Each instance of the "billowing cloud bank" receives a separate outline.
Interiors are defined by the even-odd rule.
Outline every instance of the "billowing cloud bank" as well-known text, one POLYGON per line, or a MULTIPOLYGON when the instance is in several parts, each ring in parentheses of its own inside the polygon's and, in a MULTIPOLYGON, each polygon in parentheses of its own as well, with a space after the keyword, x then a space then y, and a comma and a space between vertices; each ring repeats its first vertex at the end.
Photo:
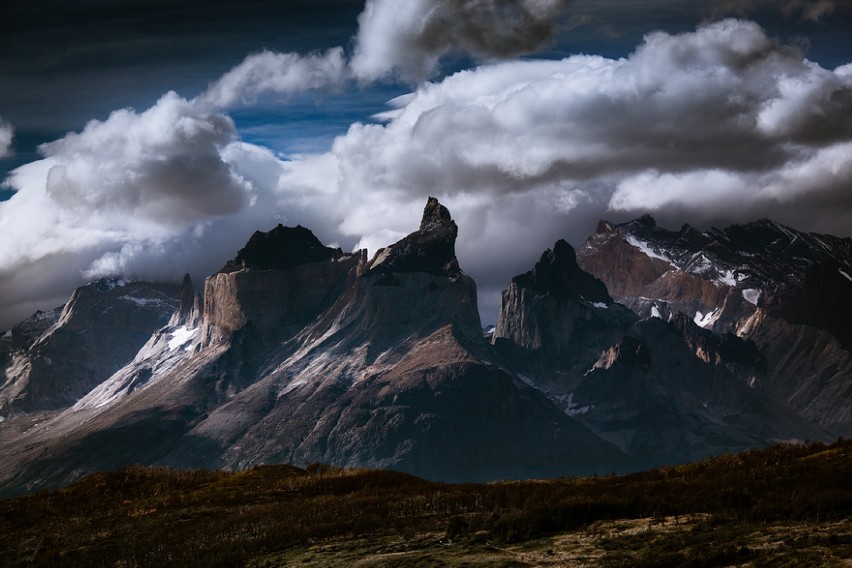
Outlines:
MULTIPOLYGON (((336 141, 332 152, 345 175, 340 178, 341 190, 363 195, 378 179, 389 194, 468 193, 497 198, 507 194, 552 191, 562 205, 597 196, 615 211, 649 211, 674 208, 693 219, 751 215, 755 210, 793 204, 811 206, 827 200, 844 200, 849 192, 852 131, 852 64, 830 71, 804 60, 800 52, 771 41, 755 23, 726 20, 684 35, 651 34, 628 59, 612 60, 594 56, 575 56, 559 61, 527 61, 498 64, 456 74, 437 84, 427 84, 398 104, 400 108, 385 114, 386 125, 356 125, 336 141)), ((845 225, 831 221, 835 231, 845 225)))
POLYGON ((627 218, 649 211, 666 223, 726 224, 767 216, 808 229, 847 234, 852 223, 852 64, 830 71, 804 59, 798 50, 773 42, 755 23, 727 19, 683 35, 650 34, 630 57, 618 60, 578 55, 559 61, 516 61, 480 67, 419 88, 385 115, 386 124, 357 124, 336 140, 331 153, 338 175, 327 178, 324 190, 339 192, 348 209, 340 232, 361 237, 361 244, 376 246, 415 222, 415 204, 430 194, 441 195, 460 219, 462 264, 491 292, 506 284, 513 258, 523 258, 526 264, 558 235, 580 241, 601 217, 627 218))
MULTIPOLYGON (((776 43, 750 21, 725 20, 683 35, 650 34, 631 56, 619 60, 577 55, 558 61, 516 61, 486 65, 428 84, 395 101, 380 123, 353 124, 325 154, 284 161, 265 149, 241 142, 223 108, 269 93, 287 93, 306 88, 340 88, 353 67, 338 50, 305 58, 263 54, 248 59, 192 102, 170 93, 144 113, 120 110, 103 122, 93 122, 83 131, 42 147, 43 160, 16 169, 8 184, 18 192, 0 207, 0 310, 22 318, 24 310, 68 294, 68 286, 96 276, 119 273, 130 277, 177 278, 186 269, 203 276, 236 251, 254 229, 268 229, 278 221, 309 226, 323 239, 346 247, 365 246, 373 252, 416 227, 426 195, 437 195, 449 205, 461 228, 458 250, 463 267, 477 279, 486 313, 494 311, 499 290, 559 236, 579 242, 601 217, 619 220, 650 211, 665 223, 725 224, 766 216, 806 229, 848 234, 852 216, 852 63, 830 71, 804 59, 799 51, 776 43)), ((400 59, 389 66, 406 69, 400 59)))
POLYGON ((0 158, 5 157, 11 154, 11 149, 14 132, 13 126, 9 124, 0 117, 0 158))

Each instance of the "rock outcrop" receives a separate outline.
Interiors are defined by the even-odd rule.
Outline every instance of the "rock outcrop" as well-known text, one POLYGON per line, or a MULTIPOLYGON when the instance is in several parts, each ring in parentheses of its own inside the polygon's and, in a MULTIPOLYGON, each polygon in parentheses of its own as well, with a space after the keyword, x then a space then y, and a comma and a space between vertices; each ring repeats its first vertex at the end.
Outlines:
POLYGON ((0 338, 0 360, 5 378, 0 387, 0 494, 10 494, 64 484, 86 473, 135 463, 181 467, 245 468, 264 462, 393 468, 436 479, 473 480, 620 471, 764 445, 780 439, 827 439, 852 425, 848 390, 852 369, 842 318, 826 312, 830 305, 845 306, 849 268, 849 240, 800 233, 769 223, 703 233, 686 226, 676 232, 662 230, 648 217, 617 227, 605 222, 578 252, 559 240, 529 272, 514 277, 503 296, 497 328, 484 335, 479 318, 475 283, 460 267, 454 251, 458 230, 445 206, 429 198, 419 229, 367 260, 366 250, 350 254, 325 246, 307 229, 281 227, 254 235, 234 259, 205 281, 203 302, 188 275, 179 288, 105 280, 79 290, 60 313, 38 314, 0 338))
POLYGON ((182 325, 191 328, 196 328, 202 323, 203 305, 202 298, 196 289, 188 272, 183 278, 179 300, 179 308, 173 315, 169 322, 169 326, 178 326, 182 325))
POLYGON ((577 264, 574 249, 566 242, 560 239, 552 249, 544 252, 532 271, 514 277, 502 296, 497 326, 492 336, 494 346, 521 376, 533 376, 537 386, 559 396, 568 393, 600 355, 601 350, 616 342, 638 318, 629 310, 613 301, 602 282, 579 268, 577 264))
POLYGON ((372 272, 381 274, 418 272, 439 275, 455 275, 460 271, 455 254, 455 245, 458 229, 447 208, 440 204, 437 199, 430 197, 424 211, 419 230, 407 236, 392 246, 379 250, 368 268, 372 272))
MULTIPOLYGON (((694 460, 711 455, 767 445, 774 441, 795 439, 829 440, 829 434, 782 404, 763 390, 751 387, 742 379, 755 370, 748 360, 741 362, 726 349, 695 349, 693 330, 687 332, 656 317, 636 323, 620 341, 604 353, 573 392, 572 403, 587 410, 580 417, 602 437, 616 444, 646 466, 694 460)), ((736 349, 748 353, 748 347, 739 345, 736 349)), ((708 344, 715 344, 714 340, 704 337, 708 344)))
POLYGON ((259 460, 305 463, 321 461, 350 466, 390 467, 440 479, 483 479, 604 470, 624 464, 621 454, 553 406, 542 394, 520 382, 489 360, 495 358, 481 331, 474 282, 460 270, 454 253, 456 227, 445 207, 430 198, 419 230, 378 253, 331 307, 284 345, 258 382, 234 400, 216 410, 192 432, 191 442, 174 450, 173 457, 188 452, 199 438, 221 451, 220 463, 239 468, 259 460))
POLYGON ((259 270, 283 270, 301 265, 331 260, 344 256, 341 249, 324 246, 310 230, 301 226, 287 227, 280 224, 268 232, 255 231, 245 247, 239 250, 235 258, 227 262, 219 273, 231 273, 248 268, 259 270))

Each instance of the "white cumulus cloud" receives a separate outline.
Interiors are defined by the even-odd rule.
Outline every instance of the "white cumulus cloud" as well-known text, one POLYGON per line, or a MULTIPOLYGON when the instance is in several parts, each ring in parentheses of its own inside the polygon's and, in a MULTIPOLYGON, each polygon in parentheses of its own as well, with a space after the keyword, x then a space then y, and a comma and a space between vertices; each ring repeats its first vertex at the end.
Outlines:
POLYGON ((5 326, 23 317, 36 299, 55 301, 86 281, 105 275, 122 275, 172 281, 188 270, 201 275, 216 269, 216 264, 238 247, 255 229, 271 222, 276 209, 248 175, 244 177, 222 156, 237 140, 233 123, 226 115, 205 113, 194 104, 170 92, 142 114, 129 110, 115 111, 105 121, 92 121, 81 131, 39 147, 44 159, 16 168, 3 185, 16 191, 8 201, 0 202, 0 312, 6 314, 5 326))
POLYGON ((336 47, 323 54, 302 55, 295 53, 281 53, 266 51, 250 55, 215 82, 194 103, 206 108, 223 109, 240 105, 252 104, 258 97, 269 94, 288 95, 309 90, 331 89, 340 87, 348 77, 348 71, 342 47, 336 47))

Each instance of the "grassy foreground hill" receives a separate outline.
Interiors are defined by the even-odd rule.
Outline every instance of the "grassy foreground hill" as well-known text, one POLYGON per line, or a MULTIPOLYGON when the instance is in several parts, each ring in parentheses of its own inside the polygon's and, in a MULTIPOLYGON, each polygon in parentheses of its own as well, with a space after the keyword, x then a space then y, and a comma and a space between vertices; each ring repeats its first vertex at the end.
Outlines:
POLYGON ((852 440, 831 444, 783 445, 630 475, 478 484, 441 484, 390 471, 342 470, 326 467, 264 466, 241 472, 186 471, 132 467, 117 472, 93 474, 66 488, 0 501, 0 566, 258 566, 773 566, 777 565, 830 566, 852 565, 852 440))

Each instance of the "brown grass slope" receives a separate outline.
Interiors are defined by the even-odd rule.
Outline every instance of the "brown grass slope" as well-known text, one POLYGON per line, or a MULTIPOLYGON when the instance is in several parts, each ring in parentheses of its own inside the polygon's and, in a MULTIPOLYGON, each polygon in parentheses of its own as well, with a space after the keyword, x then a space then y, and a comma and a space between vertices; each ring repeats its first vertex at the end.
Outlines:
POLYGON ((0 501, 0 566, 278 566, 293 563, 343 565, 359 560, 363 565, 589 565, 612 566, 671 565, 767 565, 791 561, 818 566, 852 560, 852 440, 840 440, 834 444, 782 445, 629 475, 478 484, 442 484, 391 471, 343 470, 327 467, 260 466, 244 472, 186 471, 135 467, 91 475, 64 489, 0 501), (564 554, 592 538, 598 553, 570 558, 564 554), (611 528, 644 526, 643 532, 611 528))

